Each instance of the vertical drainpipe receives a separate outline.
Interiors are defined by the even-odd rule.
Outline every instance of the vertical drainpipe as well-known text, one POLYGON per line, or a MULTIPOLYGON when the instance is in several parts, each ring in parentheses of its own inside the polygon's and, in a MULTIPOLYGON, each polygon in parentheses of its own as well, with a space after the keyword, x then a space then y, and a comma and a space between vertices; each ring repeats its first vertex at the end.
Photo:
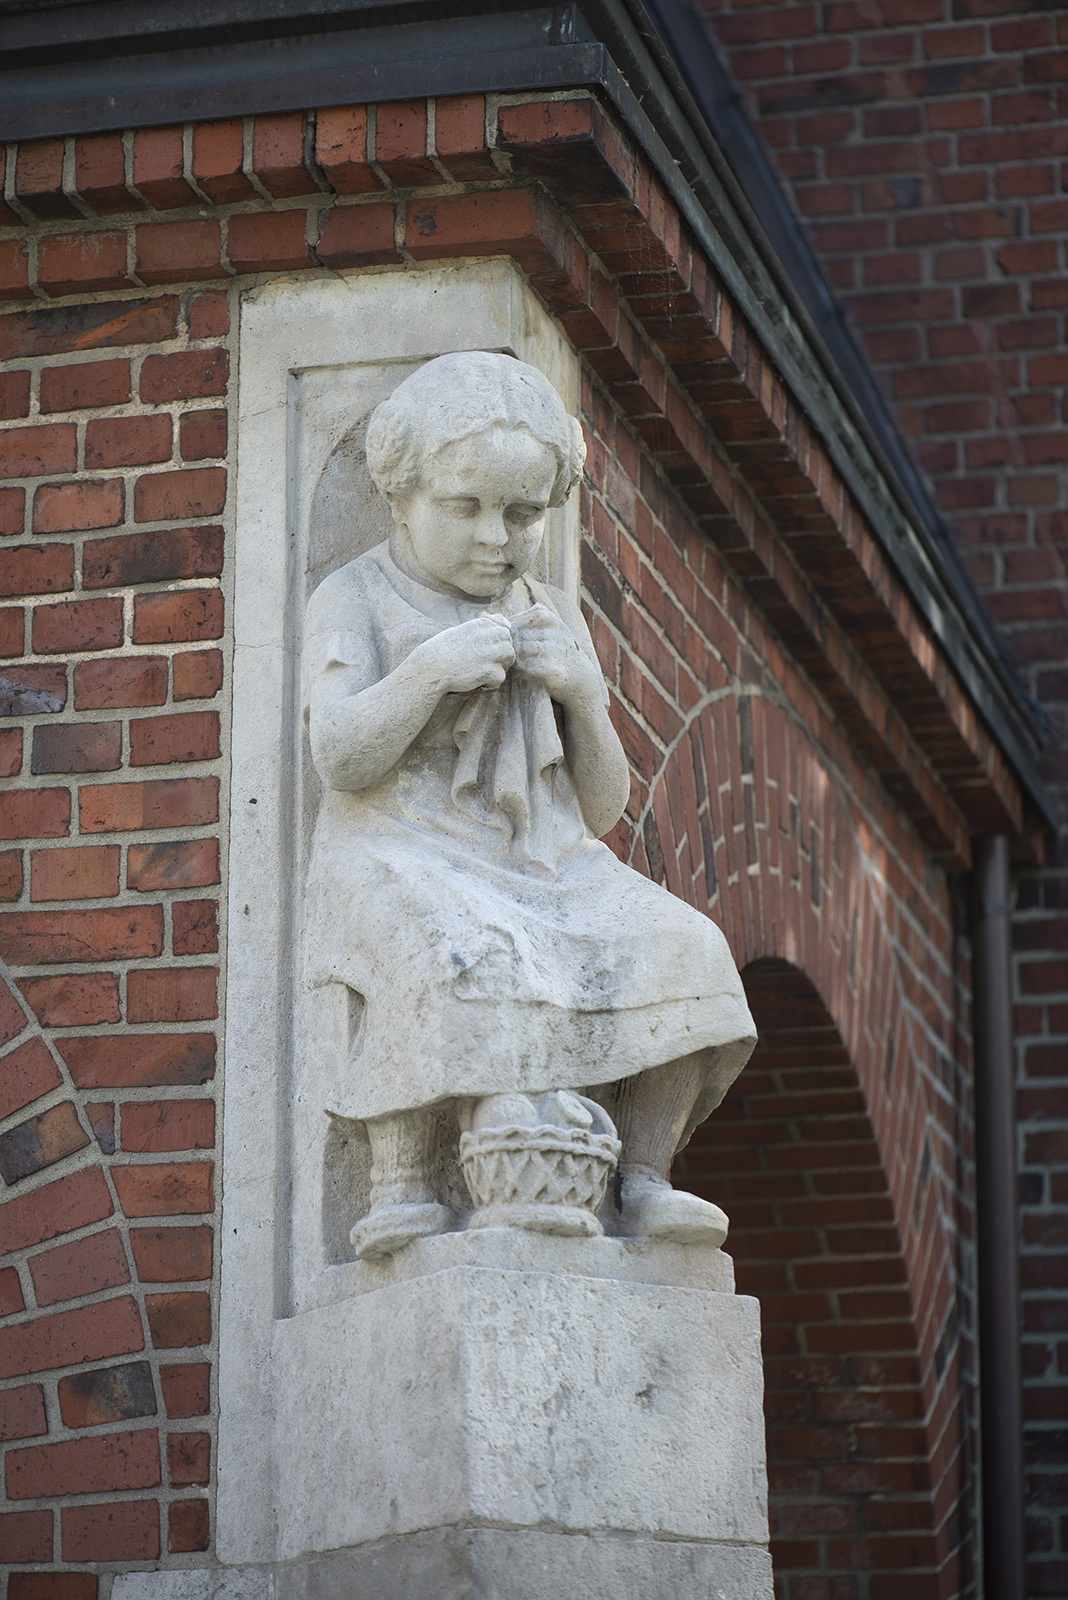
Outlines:
POLYGON ((977 840, 974 847, 972 952, 976 1146, 976 1163, 984 1590, 987 1600, 1025 1600, 1025 1553, 1020 1326, 1017 1245, 1016 1135, 1011 972, 1011 894, 1008 838, 1002 835, 977 840))

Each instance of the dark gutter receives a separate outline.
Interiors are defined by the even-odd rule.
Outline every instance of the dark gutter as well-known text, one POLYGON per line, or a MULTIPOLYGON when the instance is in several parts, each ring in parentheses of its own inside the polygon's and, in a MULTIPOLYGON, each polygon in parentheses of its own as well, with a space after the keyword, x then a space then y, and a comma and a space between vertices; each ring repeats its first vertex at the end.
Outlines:
POLYGON ((655 168, 813 424, 902 581, 1009 759, 1027 796, 1047 825, 1055 826, 1056 812, 1036 768, 1045 742, 1044 719, 1015 674, 846 326, 713 46, 682 0, 586 0, 554 6, 467 0, 462 13, 436 0, 148 0, 45 0, 45 5, 0 0, 0 138, 9 140, 356 102, 468 92, 502 92, 589 86, 603 90, 655 168))

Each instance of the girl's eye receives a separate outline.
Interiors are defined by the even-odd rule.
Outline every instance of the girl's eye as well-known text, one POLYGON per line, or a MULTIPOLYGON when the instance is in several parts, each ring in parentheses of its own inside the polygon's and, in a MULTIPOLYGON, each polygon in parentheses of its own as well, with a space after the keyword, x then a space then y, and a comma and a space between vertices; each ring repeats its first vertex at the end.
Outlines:
POLYGON ((506 513, 508 521, 520 527, 527 527, 540 518, 544 513, 544 507, 532 504, 520 503, 508 507, 506 513))
POLYGON ((458 497, 438 501, 439 506, 449 514, 458 518, 472 518, 478 514, 480 507, 479 501, 472 497, 458 497))

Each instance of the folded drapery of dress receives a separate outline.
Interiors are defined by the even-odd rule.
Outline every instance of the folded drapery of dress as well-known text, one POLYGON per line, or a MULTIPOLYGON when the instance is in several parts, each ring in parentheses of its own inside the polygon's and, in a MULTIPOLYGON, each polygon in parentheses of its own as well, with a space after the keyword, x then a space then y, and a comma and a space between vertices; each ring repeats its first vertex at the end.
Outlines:
MULTIPOLYGON (((564 757, 556 710, 547 692, 513 667, 500 688, 446 696, 399 761, 375 785, 353 792, 325 788, 317 820, 304 903, 304 974, 310 986, 339 982, 363 997, 362 1015, 335 1114, 363 1120, 465 1096, 597 1087, 707 1049, 708 1077, 692 1120, 699 1120, 716 1105, 750 1052, 756 1035, 739 976, 722 934, 711 920, 624 864, 587 831, 564 757)), ((580 611, 562 593, 526 577, 492 601, 471 600, 436 589, 401 570, 384 543, 330 576, 311 597, 306 632, 305 699, 326 706, 388 676, 427 638, 487 611, 512 618, 538 603, 556 613, 587 657, 597 660, 580 611)))

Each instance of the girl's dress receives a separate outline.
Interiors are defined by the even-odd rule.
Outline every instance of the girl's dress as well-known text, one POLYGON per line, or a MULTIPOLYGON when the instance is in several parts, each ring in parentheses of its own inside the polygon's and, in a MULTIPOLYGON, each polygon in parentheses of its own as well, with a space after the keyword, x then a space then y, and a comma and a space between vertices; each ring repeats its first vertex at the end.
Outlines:
MULTIPOLYGON (((354 793, 325 787, 315 828, 306 898, 304 977, 312 985, 341 982, 364 1001, 337 1114, 360 1120, 467 1096, 595 1087, 712 1046, 706 1083, 690 1126, 716 1105, 752 1050, 756 1032, 722 931, 706 917, 627 866, 587 832, 567 767, 555 708, 547 692, 513 668, 499 689, 447 695, 395 766, 378 783, 354 793)), ((562 619, 587 657, 597 662, 581 613, 565 595, 526 576, 493 601, 464 600, 408 576, 383 542, 322 582, 309 603, 304 650, 305 703, 313 714, 387 676, 432 635, 488 611, 514 617, 539 602, 562 619)))

